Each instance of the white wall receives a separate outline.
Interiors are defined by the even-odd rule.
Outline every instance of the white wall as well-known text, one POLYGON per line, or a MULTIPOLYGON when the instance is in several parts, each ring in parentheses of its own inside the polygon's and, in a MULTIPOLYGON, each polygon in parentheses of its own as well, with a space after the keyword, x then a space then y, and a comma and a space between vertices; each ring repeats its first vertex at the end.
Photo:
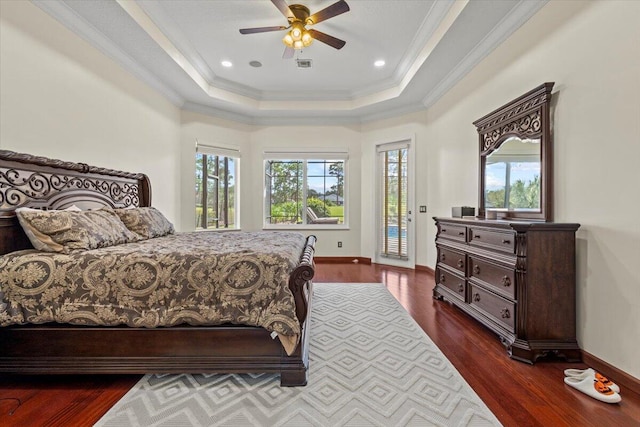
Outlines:
MULTIPOLYGON (((427 203, 431 215, 450 215, 451 206, 463 204, 477 205, 478 141, 473 121, 545 81, 556 81, 554 91, 555 221, 560 222, 578 222, 582 224, 577 234, 577 290, 578 342, 584 350, 638 378, 640 374, 640 274, 637 265, 640 258, 640 222, 637 217, 640 201, 636 172, 640 158, 640 24, 640 2, 555 2, 549 3, 527 23, 482 62, 428 111, 425 131, 420 134, 418 164, 426 164, 426 173, 418 170, 418 182, 425 180, 427 203)), ((432 267, 435 263, 434 228, 430 222, 426 227, 422 228, 428 246, 419 248, 418 259, 432 267)), ((379 139, 391 129, 403 126, 394 124, 369 131, 366 139, 379 139)), ((405 127, 413 127, 415 118, 404 118, 405 127)))
POLYGON ((173 221, 178 221, 178 189, 179 169, 178 144, 180 129, 180 111, 157 92, 135 78, 114 62, 86 43, 30 2, 0 1, 0 148, 127 171, 147 173, 153 185, 152 202, 173 221))

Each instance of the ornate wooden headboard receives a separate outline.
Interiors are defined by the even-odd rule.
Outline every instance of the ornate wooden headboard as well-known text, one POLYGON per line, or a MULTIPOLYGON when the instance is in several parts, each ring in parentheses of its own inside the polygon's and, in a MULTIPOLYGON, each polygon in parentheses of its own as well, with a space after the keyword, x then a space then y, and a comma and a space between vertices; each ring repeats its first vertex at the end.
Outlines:
POLYGON ((140 173, 131 173, 90 166, 86 164, 68 162, 0 149, 0 254, 32 247, 15 216, 15 209, 21 207, 29 207, 41 209, 63 209, 72 205, 85 209, 104 207, 119 208, 134 206, 146 207, 151 205, 151 189, 148 177, 140 173))

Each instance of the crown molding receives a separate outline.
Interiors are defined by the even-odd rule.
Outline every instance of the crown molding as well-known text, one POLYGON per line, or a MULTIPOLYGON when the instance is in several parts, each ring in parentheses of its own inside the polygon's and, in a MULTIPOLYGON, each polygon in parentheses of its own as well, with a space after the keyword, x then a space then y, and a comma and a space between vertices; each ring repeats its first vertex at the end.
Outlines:
POLYGON ((464 57, 422 100, 423 105, 427 108, 432 106, 448 91, 495 49, 536 13, 549 1, 547 0, 523 0, 518 3, 504 18, 500 20, 488 34, 477 44, 475 48, 464 57))

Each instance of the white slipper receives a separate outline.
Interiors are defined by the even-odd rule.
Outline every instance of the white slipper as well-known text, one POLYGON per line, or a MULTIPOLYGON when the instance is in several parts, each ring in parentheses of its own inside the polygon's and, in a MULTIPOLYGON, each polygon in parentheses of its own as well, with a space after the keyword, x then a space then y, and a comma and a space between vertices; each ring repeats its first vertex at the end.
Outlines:
POLYGON ((592 378, 587 378, 581 379, 574 377, 568 376, 564 378, 564 383, 574 388, 595 399, 608 403, 616 403, 621 401, 621 396, 602 383, 592 378))
POLYGON ((594 379, 601 382, 615 392, 620 394, 620 390, 619 386, 604 376, 591 368, 582 370, 578 369, 566 369, 564 372, 565 376, 570 377, 581 379, 588 378, 594 379))

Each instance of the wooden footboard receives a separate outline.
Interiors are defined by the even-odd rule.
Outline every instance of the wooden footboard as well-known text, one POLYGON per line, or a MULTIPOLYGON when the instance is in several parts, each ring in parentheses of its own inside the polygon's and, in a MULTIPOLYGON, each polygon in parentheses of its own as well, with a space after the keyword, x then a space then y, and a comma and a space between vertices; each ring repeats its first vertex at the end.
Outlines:
POLYGON ((291 274, 289 284, 294 296, 302 328, 301 341, 293 354, 289 357, 277 339, 272 339, 269 332, 262 328, 235 325, 206 327, 200 326, 184 326, 152 329, 124 327, 96 327, 53 324, 12 326, 0 328, 0 372, 18 374, 130 374, 153 373, 258 373, 267 372, 280 373, 282 386, 306 386, 309 363, 309 332, 311 308, 314 245, 316 240, 314 236, 309 236, 298 267, 291 274))

